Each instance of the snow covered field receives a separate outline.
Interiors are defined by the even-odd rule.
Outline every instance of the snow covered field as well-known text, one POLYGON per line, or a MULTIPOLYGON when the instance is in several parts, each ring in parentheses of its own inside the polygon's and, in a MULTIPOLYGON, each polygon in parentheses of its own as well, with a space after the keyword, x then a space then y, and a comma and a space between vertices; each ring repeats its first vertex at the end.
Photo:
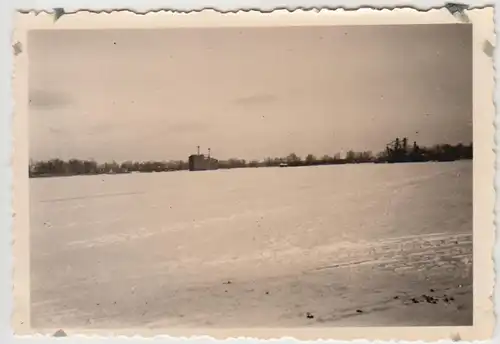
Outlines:
POLYGON ((377 165, 358 165, 252 169, 31 179, 31 282, 32 324, 35 328, 214 327, 236 327, 468 325, 472 325, 472 161, 448 163, 377 165))

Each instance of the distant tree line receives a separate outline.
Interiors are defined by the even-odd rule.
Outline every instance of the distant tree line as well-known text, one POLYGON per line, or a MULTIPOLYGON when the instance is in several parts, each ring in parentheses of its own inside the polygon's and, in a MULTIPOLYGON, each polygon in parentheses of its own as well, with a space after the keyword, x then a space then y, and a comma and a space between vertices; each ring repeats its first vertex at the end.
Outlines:
MULTIPOLYGON (((302 166, 348 164, 371 163, 392 163, 438 161, 450 161, 468 159, 473 159, 473 148, 472 143, 468 145, 459 144, 455 145, 443 144, 430 147, 419 147, 415 141, 410 147, 406 138, 400 139, 398 138, 386 146, 385 150, 375 155, 370 151, 357 152, 350 150, 342 158, 340 152, 332 156, 326 155, 319 157, 309 154, 303 158, 293 153, 285 157, 266 158, 262 160, 247 160, 234 158, 226 160, 220 160, 218 164, 220 169, 269 167, 288 166, 302 166)), ((29 161, 29 177, 69 176, 73 175, 118 174, 140 172, 144 173, 189 170, 188 162, 180 160, 170 161, 151 161, 139 162, 135 161, 98 163, 92 160, 71 159, 66 161, 57 158, 45 161, 29 161)))

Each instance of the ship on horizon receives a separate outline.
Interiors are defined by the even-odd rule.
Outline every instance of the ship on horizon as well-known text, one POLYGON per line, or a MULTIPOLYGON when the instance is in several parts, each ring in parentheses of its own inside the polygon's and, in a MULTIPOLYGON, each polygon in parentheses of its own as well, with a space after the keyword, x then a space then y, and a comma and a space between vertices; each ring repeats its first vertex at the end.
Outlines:
POLYGON ((208 155, 206 156, 200 153, 200 146, 197 146, 197 154, 190 155, 188 159, 189 163, 189 171, 197 171, 216 170, 219 168, 219 164, 218 160, 211 157, 211 150, 212 149, 208 148, 208 155))

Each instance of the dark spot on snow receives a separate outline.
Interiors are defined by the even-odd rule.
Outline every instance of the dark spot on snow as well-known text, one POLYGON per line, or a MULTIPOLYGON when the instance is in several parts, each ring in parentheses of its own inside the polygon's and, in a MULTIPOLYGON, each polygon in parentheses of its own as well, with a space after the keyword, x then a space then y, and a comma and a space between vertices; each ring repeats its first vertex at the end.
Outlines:
POLYGON ((359 309, 355 311, 358 313, 363 313, 363 311, 359 309))
POLYGON ((52 335, 55 337, 65 337, 68 335, 61 329, 57 331, 52 335))
POLYGON ((308 319, 313 319, 314 317, 314 315, 309 312, 308 313, 307 311, 306 316, 308 319))

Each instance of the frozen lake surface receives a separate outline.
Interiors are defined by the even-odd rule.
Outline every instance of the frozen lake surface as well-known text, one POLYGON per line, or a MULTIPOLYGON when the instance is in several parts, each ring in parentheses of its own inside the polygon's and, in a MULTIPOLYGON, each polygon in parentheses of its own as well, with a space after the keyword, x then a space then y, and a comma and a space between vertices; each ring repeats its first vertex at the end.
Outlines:
POLYGON ((401 164, 373 164, 311 167, 242 169, 199 172, 181 172, 30 179, 32 327, 38 328, 211 327, 250 327, 472 325, 472 161, 459 161, 448 163, 401 164))

